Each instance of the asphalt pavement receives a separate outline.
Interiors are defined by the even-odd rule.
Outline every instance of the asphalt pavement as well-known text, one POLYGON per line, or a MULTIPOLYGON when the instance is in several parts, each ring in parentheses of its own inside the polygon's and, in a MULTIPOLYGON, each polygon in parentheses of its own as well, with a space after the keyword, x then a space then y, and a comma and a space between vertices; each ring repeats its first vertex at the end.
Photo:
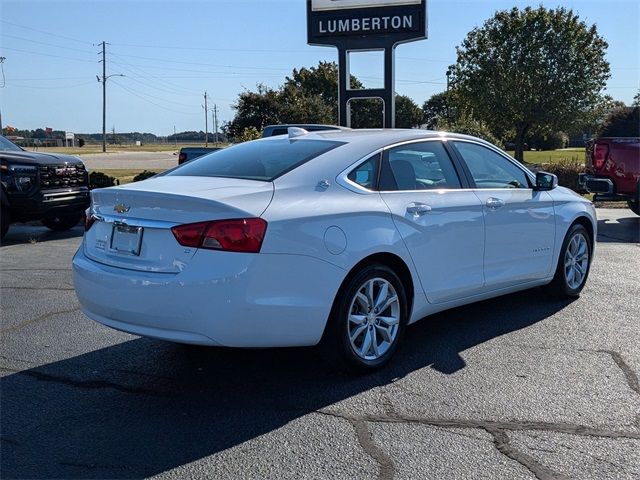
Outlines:
POLYGON ((599 209, 599 236, 595 261, 584 294, 575 301, 554 300, 539 288, 441 313, 412 326, 391 366, 374 375, 355 377, 329 370, 314 349, 243 350, 187 347, 125 334, 98 325, 80 314, 72 285, 70 260, 81 240, 81 227, 60 235, 35 226, 13 226, 0 251, 1 294, 0 399, 0 477, 5 478, 177 478, 343 479, 556 478, 601 479, 640 478, 640 218, 625 209, 599 209))
POLYGON ((89 170, 120 169, 145 169, 153 171, 162 171, 174 167, 178 165, 178 156, 173 152, 115 152, 113 153, 104 153, 80 155, 80 157, 89 170))

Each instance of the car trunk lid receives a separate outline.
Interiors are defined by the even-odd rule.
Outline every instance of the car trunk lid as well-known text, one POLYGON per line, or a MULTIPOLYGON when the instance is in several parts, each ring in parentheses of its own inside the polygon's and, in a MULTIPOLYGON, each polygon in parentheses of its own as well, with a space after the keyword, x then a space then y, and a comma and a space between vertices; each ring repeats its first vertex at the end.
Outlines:
POLYGON ((273 195, 273 184, 269 182, 215 177, 199 177, 162 176, 124 186, 93 190, 92 195, 92 213, 96 219, 94 225, 86 232, 84 246, 86 255, 95 261, 108 265, 135 270, 166 273, 178 273, 189 263, 197 249, 182 246, 178 243, 171 230, 172 226, 197 222, 238 218, 259 217, 270 203, 273 195))

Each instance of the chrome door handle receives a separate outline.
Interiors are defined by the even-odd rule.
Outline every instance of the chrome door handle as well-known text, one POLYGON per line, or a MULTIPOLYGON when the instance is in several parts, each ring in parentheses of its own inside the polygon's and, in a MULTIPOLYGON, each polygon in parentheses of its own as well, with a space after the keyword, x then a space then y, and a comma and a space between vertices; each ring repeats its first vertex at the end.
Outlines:
POLYGON ((504 200, 499 199, 494 197, 489 197, 491 198, 488 198, 485 204, 487 208, 494 210, 504 206, 505 204, 504 200))
POLYGON ((412 202, 406 209, 407 212, 415 217, 418 217, 428 213, 432 210, 431 206, 422 203, 416 202, 412 202))

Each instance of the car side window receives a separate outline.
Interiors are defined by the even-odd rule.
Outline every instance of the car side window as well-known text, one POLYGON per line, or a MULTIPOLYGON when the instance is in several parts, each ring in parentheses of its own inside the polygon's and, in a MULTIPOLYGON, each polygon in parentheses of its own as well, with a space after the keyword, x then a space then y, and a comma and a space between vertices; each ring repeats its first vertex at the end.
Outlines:
POLYGON ((467 142, 460 142, 454 141, 453 143, 462 157, 469 169, 476 185, 476 188, 483 189, 506 188, 530 188, 529 182, 525 172, 507 159, 501 155, 481 145, 467 142))
POLYGON ((379 154, 375 154, 357 167, 348 174, 347 178, 351 181, 369 190, 374 190, 376 185, 378 164, 379 162, 379 154))
POLYGON ((430 141, 428 142, 414 143, 391 148, 386 152, 381 172, 380 187, 381 191, 452 189, 461 188, 461 183, 452 161, 441 141, 430 141))

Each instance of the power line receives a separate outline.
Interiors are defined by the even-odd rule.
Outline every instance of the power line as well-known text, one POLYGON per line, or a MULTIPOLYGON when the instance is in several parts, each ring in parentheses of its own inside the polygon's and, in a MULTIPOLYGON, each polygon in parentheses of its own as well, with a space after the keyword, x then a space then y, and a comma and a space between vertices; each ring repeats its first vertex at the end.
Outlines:
MULTIPOLYGON (((138 74, 142 73, 142 74, 152 78, 159 79, 157 76, 145 70, 138 66, 136 66, 128 62, 124 59, 121 60, 126 65, 136 70, 138 74)), ((172 84, 171 82, 164 82, 175 90, 179 90, 191 92, 195 92, 195 91, 176 84, 172 84)), ((111 54, 117 58, 122 58, 116 54, 111 54)), ((199 92, 197 95, 199 96, 199 92)), ((193 94, 195 93, 190 93, 193 94)))
POLYGON ((89 42, 71 37, 66 36, 42 30, 37 29, 23 25, 18 24, 4 20, 0 19, 0 22, 17 27, 32 31, 37 32, 56 37, 80 43, 87 45, 91 45, 91 42, 89 42))
POLYGON ((197 115, 193 112, 186 112, 177 110, 161 105, 150 100, 146 98, 135 92, 128 87, 125 86, 114 80, 111 80, 113 84, 126 91, 132 95, 158 107, 172 112, 181 114, 186 115, 197 115))
POLYGON ((9 88, 24 88, 29 89, 48 90, 52 90, 69 89, 91 84, 95 84, 95 80, 76 84, 71 85, 55 86, 42 86, 24 85, 14 84, 13 79, 9 88))
POLYGON ((25 41, 38 44, 56 48, 59 48, 67 50, 80 52, 89 54, 93 55, 94 52, 87 50, 80 49, 61 45, 54 44, 47 42, 38 41, 23 37, 13 35, 4 33, 1 36, 6 37, 13 38, 18 40, 25 41))
POLYGON ((123 57, 134 58, 153 61, 158 61, 164 63, 172 63, 201 66, 209 66, 219 68, 231 68, 255 70, 276 71, 290 71, 290 68, 259 67, 234 65, 225 65, 195 62, 189 62, 164 58, 154 57, 147 57, 143 56, 118 53, 117 55, 123 57))
MULTIPOLYGON (((146 92, 141 91, 130 86, 126 87, 133 92, 135 92, 141 95, 159 100, 163 102, 170 103, 181 106, 189 106, 183 102, 179 102, 168 100, 165 98, 156 96, 146 92)), ((128 80, 132 80, 132 77, 128 76, 126 77, 128 80)), ((143 86, 147 86, 143 83, 142 84, 143 86)))
POLYGON ((7 50, 18 52, 25 53, 42 56, 65 59, 68 60, 89 63, 95 63, 91 60, 81 59, 51 54, 48 54, 21 49, 19 49, 3 46, 2 49, 7 50))

